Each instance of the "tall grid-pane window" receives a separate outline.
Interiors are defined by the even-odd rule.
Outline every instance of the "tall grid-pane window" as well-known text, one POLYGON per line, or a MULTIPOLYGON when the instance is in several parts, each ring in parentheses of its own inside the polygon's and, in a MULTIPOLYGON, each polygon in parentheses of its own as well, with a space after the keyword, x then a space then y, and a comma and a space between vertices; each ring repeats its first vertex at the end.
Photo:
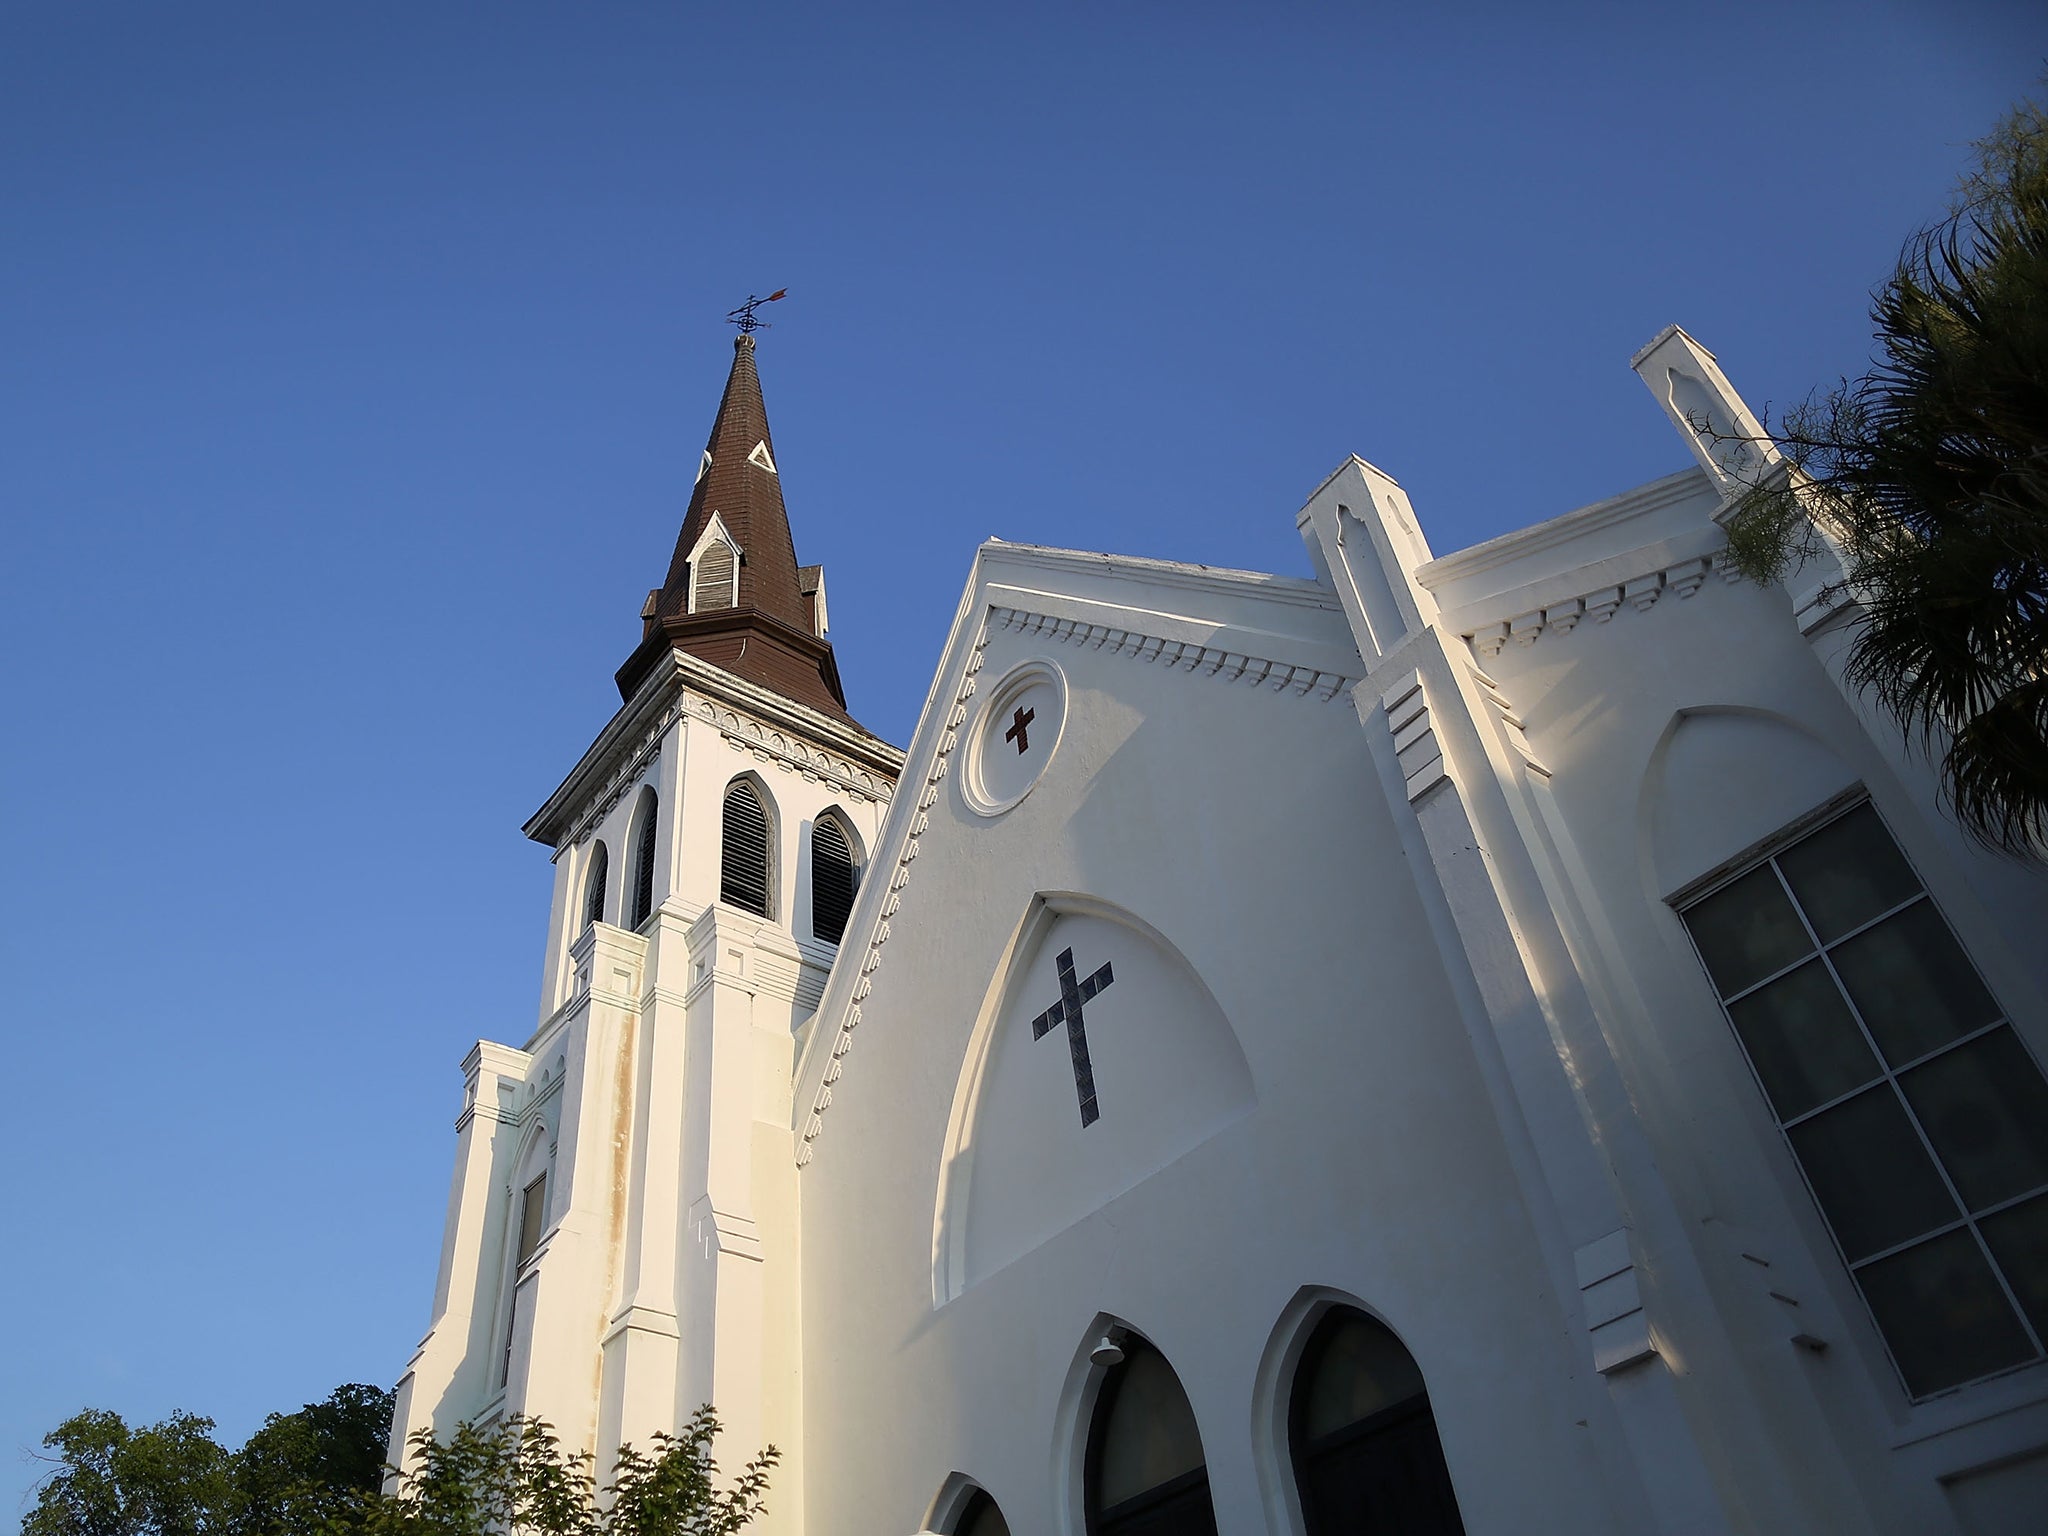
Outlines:
POLYGON ((2048 1331, 2048 1082, 1870 805, 1849 809, 1680 910, 1760 1086, 1912 1395, 1920 1397, 2041 1358, 2048 1331))

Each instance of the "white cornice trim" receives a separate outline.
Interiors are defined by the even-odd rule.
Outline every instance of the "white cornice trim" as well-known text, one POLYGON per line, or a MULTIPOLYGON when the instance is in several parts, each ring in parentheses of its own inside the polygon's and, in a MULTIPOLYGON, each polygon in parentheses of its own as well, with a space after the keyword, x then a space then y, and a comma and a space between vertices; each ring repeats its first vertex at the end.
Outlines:
POLYGON ((1717 531, 1710 528, 1694 539, 1669 541, 1484 599, 1441 616, 1442 627, 1467 639, 1481 658, 1492 659, 1510 640, 1524 647, 1545 636, 1567 634, 1582 621, 1603 625, 1624 605, 1646 613, 1667 591, 1690 599, 1716 571, 1730 585, 1743 579, 1728 558, 1717 531))
MULTIPOLYGON (((886 863, 877 857, 863 882, 830 978, 813 1018, 813 1032, 805 1046, 792 1099, 793 1115, 809 1090, 811 1107, 798 1126, 797 1167, 808 1165, 827 1110, 861 1018, 861 1004, 868 995, 890 933, 890 919, 897 913, 944 777, 957 742, 988 641, 989 626, 984 621, 977 628, 960 675, 959 689, 928 763, 914 811, 900 802, 893 804, 883 832, 890 851, 886 863), (821 1064, 816 1089, 809 1088, 812 1065, 829 1034, 819 1027, 826 1015, 828 1002, 838 1023, 829 1033, 831 1055, 821 1064), (863 954, 855 933, 868 935, 863 954), (856 953, 862 953, 857 972, 851 968, 856 953), (887 869, 886 888, 879 877, 887 869)), ((930 739, 931 711, 929 704, 912 749, 930 739)), ((970 597, 982 586, 978 575, 970 584, 970 597)))
POLYGON ((1333 590, 1312 579, 1236 569, 1010 542, 992 538, 979 549, 977 563, 981 575, 991 573, 1002 565, 1011 564, 1068 572, 1079 570, 1097 575, 1136 580, 1180 589, 1228 595, 1238 599, 1250 594, 1288 604, 1341 613, 1341 606, 1333 590))
POLYGON ((764 751, 848 791, 887 801, 902 767, 903 753, 890 745, 680 650, 671 650, 669 668, 655 667, 634 695, 612 718, 564 781, 523 827, 528 838, 557 847, 577 841, 654 759, 666 730, 685 712, 720 725, 749 749, 764 751))
POLYGON ((1310 666, 1274 661, 1216 646, 1172 640, 1114 627, 1003 607, 990 607, 988 621, 990 628, 1012 630, 1090 649, 1101 649, 1228 682, 1245 682, 1326 702, 1358 679, 1310 666))
POLYGON ((1416 569, 1415 580, 1433 593, 1453 583, 1583 537, 1591 533, 1707 493, 1718 503, 1719 494, 1703 470, 1695 466, 1582 508, 1432 560, 1416 569))

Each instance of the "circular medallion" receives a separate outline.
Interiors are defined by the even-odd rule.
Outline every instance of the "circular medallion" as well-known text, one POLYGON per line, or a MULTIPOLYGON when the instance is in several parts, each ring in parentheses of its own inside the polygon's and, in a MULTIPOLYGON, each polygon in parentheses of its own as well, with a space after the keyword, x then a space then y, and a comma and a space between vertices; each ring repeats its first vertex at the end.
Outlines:
POLYGON ((984 816, 1001 815, 1022 800, 1039 778, 1059 745, 1066 710, 1067 688, 1063 673, 1050 661, 1036 660, 1018 665, 997 682, 970 728, 974 736, 961 782, 963 797, 971 809, 984 816))

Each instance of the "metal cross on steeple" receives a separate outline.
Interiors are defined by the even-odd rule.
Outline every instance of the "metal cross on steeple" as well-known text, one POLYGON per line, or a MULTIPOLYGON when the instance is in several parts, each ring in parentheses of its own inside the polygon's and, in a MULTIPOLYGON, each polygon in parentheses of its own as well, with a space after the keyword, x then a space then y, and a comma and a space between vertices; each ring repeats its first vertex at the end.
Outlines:
POLYGON ((786 296, 787 289, 779 289, 765 298, 751 295, 744 304, 728 312, 728 321, 738 327, 741 335, 750 335, 758 329, 769 328, 768 324, 757 319, 754 311, 759 305, 780 300, 786 296))

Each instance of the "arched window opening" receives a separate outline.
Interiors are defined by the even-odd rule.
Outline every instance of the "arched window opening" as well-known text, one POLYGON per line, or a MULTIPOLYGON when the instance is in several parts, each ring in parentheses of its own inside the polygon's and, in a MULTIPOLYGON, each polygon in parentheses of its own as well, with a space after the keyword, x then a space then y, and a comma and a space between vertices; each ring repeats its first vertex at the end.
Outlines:
POLYGON ((1361 1536, 1396 1530, 1411 1536, 1461 1536, 1463 1528, 1423 1380, 1414 1359, 1391 1331, 1356 1308, 1338 1307, 1329 1312, 1311 1334, 1295 1376, 1289 1415, 1290 1448, 1308 1536, 1361 1536))
POLYGON ((836 945, 842 940, 857 887, 858 873, 850 838, 836 817, 827 815, 815 822, 811 839, 812 890, 812 933, 818 940, 836 945))
POLYGON ((501 1388, 508 1383, 514 1341, 517 1329, 517 1287, 521 1273, 535 1252, 546 1223, 547 1195, 547 1175, 544 1171, 525 1185, 517 1200, 517 1220, 516 1239, 507 1283, 511 1289, 506 1312, 506 1333, 499 1380, 501 1388))
POLYGON ((1187 1397, 1163 1355, 1134 1335, 1123 1340, 1124 1359, 1104 1379, 1095 1405, 1086 1454, 1084 1488, 1089 1536, 1214 1536, 1216 1529, 1199 1432, 1187 1397))
POLYGON ((1912 1397, 1921 1398, 2043 1359, 2048 1323, 2048 1080, 1878 814, 1865 800, 1813 826, 1788 828, 1781 847, 1696 896, 1683 892, 1673 899, 1763 1094, 1912 1397))
POLYGON ((594 847, 586 877, 583 922, 585 928, 604 920, 605 912, 606 883, 608 878, 608 851, 605 843, 599 840, 594 847))
POLYGON ((952 1526, 955 1536, 1010 1536, 1009 1527, 994 1501, 984 1490, 976 1489, 952 1526))
POLYGON ((639 809, 630 923, 636 931, 653 911, 656 845, 658 826, 658 797, 649 789, 643 792, 639 809))
POLYGON ((747 779, 736 779, 729 785, 724 797, 721 860, 721 901, 765 917, 770 916, 769 822, 758 791, 747 779))
POLYGON ((693 574, 692 613, 732 608, 736 603, 737 561, 734 547, 722 539, 714 539, 700 551, 693 574))

